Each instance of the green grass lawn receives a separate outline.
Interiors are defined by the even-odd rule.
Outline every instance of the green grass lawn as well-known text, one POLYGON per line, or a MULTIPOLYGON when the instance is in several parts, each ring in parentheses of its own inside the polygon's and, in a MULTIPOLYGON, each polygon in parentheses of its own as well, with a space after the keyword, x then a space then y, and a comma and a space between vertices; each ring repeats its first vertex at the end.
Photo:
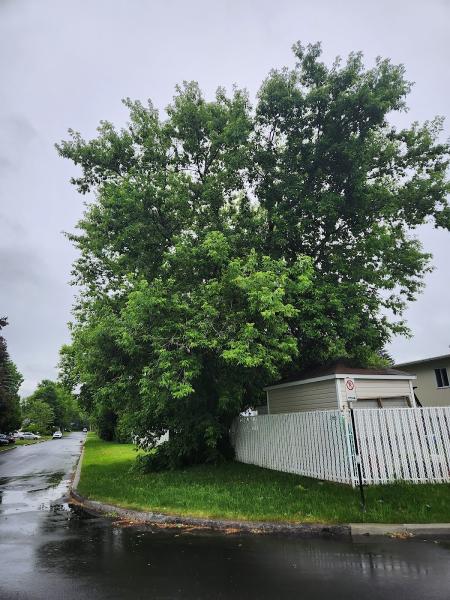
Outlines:
POLYGON ((15 446, 13 445, 5 445, 3 446, 4 445, 0 446, 0 452, 3 452, 11 449, 15 446))
POLYGON ((364 515, 359 508, 359 492, 346 485, 330 483, 233 462, 217 466, 196 466, 177 471, 149 474, 140 474, 130 470, 136 457, 136 452, 131 444, 120 444, 100 441, 94 434, 89 434, 86 444, 80 483, 77 491, 84 496, 126 508, 140 509, 171 514, 218 518, 250 520, 333 523, 359 522, 413 523, 450 521, 450 484, 426 485, 397 484, 386 486, 370 486, 366 488, 367 510, 364 515))
POLYGON ((40 439, 34 440, 24 439, 26 440, 16 440, 15 444, 13 445, 18 446, 31 445, 52 439, 52 435, 42 435, 40 439))

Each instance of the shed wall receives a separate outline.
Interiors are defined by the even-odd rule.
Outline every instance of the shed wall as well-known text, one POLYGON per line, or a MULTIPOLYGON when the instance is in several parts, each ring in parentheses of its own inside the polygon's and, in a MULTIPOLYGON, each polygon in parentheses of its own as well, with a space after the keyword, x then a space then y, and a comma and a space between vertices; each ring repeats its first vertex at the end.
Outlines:
MULTIPOLYGON (((409 380, 400 380, 378 379, 375 380, 355 379, 356 393, 358 400, 374 400, 378 398, 401 398, 405 396, 410 396, 410 387, 409 380)), ((339 379, 339 383, 341 391, 342 402, 346 402, 345 379, 339 379)), ((392 407, 405 405, 401 400, 391 402, 392 407)), ((367 408, 376 407, 376 404, 370 405, 366 402, 367 408)))
POLYGON ((325 410, 336 410, 338 407, 337 400, 335 379, 329 380, 268 390, 268 402, 270 415, 271 414, 325 410))

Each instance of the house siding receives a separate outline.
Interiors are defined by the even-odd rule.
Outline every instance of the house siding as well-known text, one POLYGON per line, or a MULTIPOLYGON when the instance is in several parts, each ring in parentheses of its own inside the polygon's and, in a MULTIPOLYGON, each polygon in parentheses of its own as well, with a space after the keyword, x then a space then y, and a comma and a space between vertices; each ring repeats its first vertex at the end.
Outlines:
POLYGON ((338 406, 336 392, 336 385, 334 379, 323 381, 268 390, 268 402, 270 414, 312 411, 327 410, 336 410, 338 406))
POLYGON ((424 407, 431 406, 450 406, 450 387, 438 388, 434 370, 438 368, 446 368, 450 379, 450 359, 446 358, 408 367, 408 365, 401 366, 403 369, 417 376, 417 380, 412 385, 416 387, 415 392, 419 401, 424 407))

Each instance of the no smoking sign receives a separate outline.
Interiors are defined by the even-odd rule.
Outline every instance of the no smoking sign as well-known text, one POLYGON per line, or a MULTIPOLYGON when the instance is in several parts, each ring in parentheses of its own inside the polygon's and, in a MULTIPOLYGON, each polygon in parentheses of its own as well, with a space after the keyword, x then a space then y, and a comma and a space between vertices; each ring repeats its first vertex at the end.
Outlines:
POLYGON ((357 400, 356 394, 355 383, 354 379, 350 378, 351 377, 346 377, 345 380, 345 385, 347 400, 348 402, 352 402, 357 400))

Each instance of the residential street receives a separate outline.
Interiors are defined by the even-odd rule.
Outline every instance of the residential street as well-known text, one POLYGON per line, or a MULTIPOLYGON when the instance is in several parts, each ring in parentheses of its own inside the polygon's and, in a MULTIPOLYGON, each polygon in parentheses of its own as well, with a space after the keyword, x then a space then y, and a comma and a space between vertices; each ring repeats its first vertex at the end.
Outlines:
POLYGON ((256 536, 217 535, 176 530, 154 531, 141 527, 123 527, 105 519, 89 517, 80 511, 70 509, 66 501, 68 478, 79 453, 82 434, 73 433, 63 439, 15 449, 0 455, 0 547, 1 563, 0 596, 2 600, 100 599, 237 598, 320 598, 420 600, 447 599, 450 586, 450 545, 413 540, 354 543, 348 541, 302 540, 256 536))

